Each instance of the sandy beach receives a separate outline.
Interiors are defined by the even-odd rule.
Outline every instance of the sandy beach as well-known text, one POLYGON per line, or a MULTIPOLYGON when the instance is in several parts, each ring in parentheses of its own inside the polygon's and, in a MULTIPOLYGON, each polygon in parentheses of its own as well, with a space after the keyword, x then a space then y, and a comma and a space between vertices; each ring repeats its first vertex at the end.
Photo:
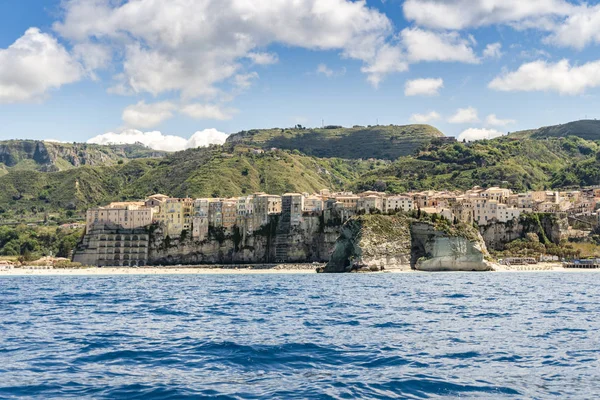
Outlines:
MULTIPOLYGON (((0 277, 5 276, 79 276, 102 275, 108 276, 127 275, 213 275, 224 274, 233 275, 246 274, 259 275, 288 274, 315 274, 317 266, 310 264, 303 265, 281 265, 267 268, 255 266, 251 267, 197 267, 193 266, 187 267, 152 267, 130 268, 118 267, 63 269, 55 269, 51 267, 15 267, 11 269, 0 268, 0 277)), ((513 272, 600 272, 596 269, 566 269, 559 263, 540 263, 534 265, 514 266, 508 267, 496 264, 494 272, 508 273, 513 272)), ((427 273, 429 272, 414 271, 403 269, 389 269, 379 273, 427 273)))

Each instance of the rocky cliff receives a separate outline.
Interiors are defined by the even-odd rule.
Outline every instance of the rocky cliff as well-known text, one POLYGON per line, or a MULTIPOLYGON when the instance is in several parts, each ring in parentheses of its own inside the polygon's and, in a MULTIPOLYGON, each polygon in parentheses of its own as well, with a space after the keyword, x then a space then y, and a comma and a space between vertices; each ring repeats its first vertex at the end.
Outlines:
POLYGON ((186 235, 179 238, 164 238, 159 228, 151 234, 148 265, 167 265, 186 264, 190 265, 209 264, 233 264, 246 263, 250 264, 273 263, 296 263, 327 262, 339 235, 340 225, 328 225, 317 215, 304 216, 299 226, 287 226, 276 216, 272 217, 270 223, 252 234, 244 234, 236 230, 231 235, 219 230, 210 230, 208 239, 201 241, 197 241, 186 235))
POLYGON ((548 243, 559 244, 564 233, 568 229, 569 223, 568 219, 566 215, 543 213, 538 213, 534 214, 522 214, 518 220, 509 221, 505 223, 497 222, 480 227, 480 232, 489 248, 498 251, 503 251, 506 245, 514 240, 526 238, 528 233, 533 233, 537 235, 541 243, 548 243))
POLYGON ((391 269, 433 271, 486 271, 492 268, 486 260, 487 249, 479 233, 472 227, 461 224, 452 225, 447 221, 421 221, 402 215, 387 216, 379 215, 364 215, 350 220, 342 228, 329 263, 319 272, 336 273, 359 271, 377 271, 391 269))
POLYGON ((64 170, 85 165, 93 166, 102 165, 113 165, 122 160, 146 157, 163 157, 165 153, 149 149, 140 144, 128 145, 101 145, 81 143, 64 143, 28 140, 11 140, 7 141, 0 141, 0 164, 8 169, 15 168, 51 172, 64 170))

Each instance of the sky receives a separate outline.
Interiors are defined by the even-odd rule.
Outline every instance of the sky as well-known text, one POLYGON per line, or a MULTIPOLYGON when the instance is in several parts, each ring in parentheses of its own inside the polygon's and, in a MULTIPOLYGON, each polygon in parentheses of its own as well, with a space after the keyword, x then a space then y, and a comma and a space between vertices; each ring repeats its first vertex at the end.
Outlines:
POLYGON ((0 139, 30 139, 103 143, 130 143, 138 141, 156 149, 177 150, 223 142, 228 134, 257 128, 334 125, 357 125, 429 123, 448 135, 470 140, 490 138, 511 132, 599 116, 600 72, 600 5, 598 1, 540 0, 53 0, 0 0, 0 139))

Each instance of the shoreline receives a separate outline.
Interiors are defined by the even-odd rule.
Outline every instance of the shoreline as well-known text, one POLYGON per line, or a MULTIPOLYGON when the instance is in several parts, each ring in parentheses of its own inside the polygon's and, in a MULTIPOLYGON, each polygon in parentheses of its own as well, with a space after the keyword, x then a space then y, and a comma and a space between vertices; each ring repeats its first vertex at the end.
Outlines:
MULTIPOLYGON (((101 268, 95 267, 71 269, 67 268, 55 269, 51 267, 17 267, 9 269, 0 269, 0 277, 9 276, 107 276, 136 275, 283 275, 316 274, 317 265, 311 264, 296 264, 292 265, 279 265, 271 267, 260 267, 256 266, 246 267, 224 266, 187 266, 165 267, 141 267, 137 268, 125 267, 105 267, 101 268)), ((507 273, 518 272, 571 272, 575 273, 586 272, 600 272, 600 269, 571 269, 565 268, 559 263, 538 263, 540 264, 509 267, 496 264, 491 272, 507 273)), ((425 274, 436 273, 401 269, 389 269, 378 273, 406 274, 411 273, 421 273, 425 274)))

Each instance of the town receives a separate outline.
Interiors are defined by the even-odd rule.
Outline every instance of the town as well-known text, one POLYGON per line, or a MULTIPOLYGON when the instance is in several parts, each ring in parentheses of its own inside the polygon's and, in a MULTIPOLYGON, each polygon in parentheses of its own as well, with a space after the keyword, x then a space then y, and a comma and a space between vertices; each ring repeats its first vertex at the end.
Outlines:
POLYGON ((333 213, 344 221, 357 214, 410 212, 414 210, 429 214, 436 214, 449 220, 484 226, 496 222, 504 223, 518 219, 522 213, 564 213, 574 216, 593 216, 600 201, 600 189, 594 188, 562 192, 554 191, 539 191, 523 193, 514 193, 509 189, 496 187, 486 188, 476 187, 465 192, 433 191, 395 195, 372 191, 355 194, 351 192, 332 192, 326 188, 317 193, 287 193, 280 196, 262 193, 232 198, 172 198, 163 194, 152 195, 143 201, 135 202, 115 202, 103 207, 88 209, 86 217, 86 228, 89 233, 95 224, 113 224, 124 229, 135 229, 157 224, 162 227, 163 235, 173 238, 190 235, 195 240, 201 241, 207 238, 210 227, 222 229, 226 232, 232 232, 235 228, 246 234, 250 234, 267 224, 271 215, 280 215, 292 226, 299 225, 305 215, 323 215, 326 219, 333 213))

